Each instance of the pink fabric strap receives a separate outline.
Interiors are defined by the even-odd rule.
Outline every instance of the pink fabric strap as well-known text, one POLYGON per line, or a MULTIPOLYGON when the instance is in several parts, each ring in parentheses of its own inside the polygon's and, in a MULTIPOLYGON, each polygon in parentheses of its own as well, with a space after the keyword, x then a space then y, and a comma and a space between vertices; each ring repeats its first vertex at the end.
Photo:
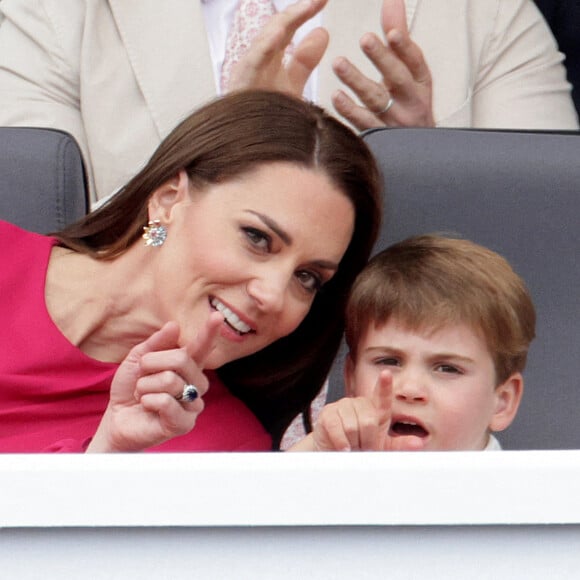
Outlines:
POLYGON ((221 87, 222 93, 227 92, 229 84, 232 66, 237 63, 249 47, 252 41, 257 35, 272 15, 276 13, 272 0, 240 0, 234 16, 234 19, 227 38, 225 56, 221 74, 221 87))

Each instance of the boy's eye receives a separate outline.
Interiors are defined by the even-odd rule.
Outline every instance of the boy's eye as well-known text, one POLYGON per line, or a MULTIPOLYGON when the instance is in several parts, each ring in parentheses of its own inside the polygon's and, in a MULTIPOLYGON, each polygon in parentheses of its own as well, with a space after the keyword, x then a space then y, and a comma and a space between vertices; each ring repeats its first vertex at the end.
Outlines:
POLYGON ((250 227, 244 227, 243 230, 245 235, 251 244, 253 246, 263 251, 270 251, 272 243, 271 236, 260 230, 256 228, 250 227))
POLYGON ((436 371, 445 373, 460 374, 461 374, 461 370, 456 367, 452 365, 446 364, 440 364, 436 366, 436 371))
POLYGON ((398 358, 394 357, 382 357, 375 360, 375 364, 385 366, 400 366, 400 361, 398 358))
POLYGON ((319 275, 312 272, 303 270, 296 273, 296 276, 302 286, 308 291, 314 293, 320 290, 323 284, 321 277, 319 275))

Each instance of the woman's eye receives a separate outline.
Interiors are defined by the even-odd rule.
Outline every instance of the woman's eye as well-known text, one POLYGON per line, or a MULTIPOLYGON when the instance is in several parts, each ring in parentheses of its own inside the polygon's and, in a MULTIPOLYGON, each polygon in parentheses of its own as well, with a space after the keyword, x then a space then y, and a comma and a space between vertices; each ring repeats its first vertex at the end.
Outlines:
POLYGON ((257 248, 262 251, 270 251, 272 243, 271 237, 264 232, 258 229, 251 227, 244 227, 243 230, 245 235, 253 247, 257 248))
POLYGON ((314 293, 320 290, 323 284, 323 282, 320 276, 314 273, 307 271, 299 271, 296 275, 301 285, 308 291, 314 293))
POLYGON ((461 370, 456 367, 452 365, 446 364, 440 364, 436 366, 436 371, 446 373, 457 374, 461 374, 461 370))

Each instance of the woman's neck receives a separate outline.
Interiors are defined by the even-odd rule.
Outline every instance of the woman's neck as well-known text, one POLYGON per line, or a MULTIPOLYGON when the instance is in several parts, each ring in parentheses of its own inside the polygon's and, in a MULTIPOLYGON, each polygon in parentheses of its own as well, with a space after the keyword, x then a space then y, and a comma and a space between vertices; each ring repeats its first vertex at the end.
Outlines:
POLYGON ((129 251, 114 260, 104 261, 57 246, 52 251, 48 266, 45 295, 47 309, 53 321, 67 339, 90 357, 105 362, 120 362, 134 345, 151 335, 162 324, 152 313, 149 302, 152 292, 139 259, 138 252, 129 251))

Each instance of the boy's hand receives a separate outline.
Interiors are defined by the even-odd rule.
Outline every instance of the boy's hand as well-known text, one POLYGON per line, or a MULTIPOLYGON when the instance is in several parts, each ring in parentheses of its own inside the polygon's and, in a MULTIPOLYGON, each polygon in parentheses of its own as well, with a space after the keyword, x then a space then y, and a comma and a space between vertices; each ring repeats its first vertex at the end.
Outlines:
POLYGON ((380 450, 384 449, 391 418, 392 382, 392 374, 388 371, 381 371, 371 398, 364 397, 344 398, 323 408, 311 435, 314 451, 380 450))
POLYGON ((205 326, 200 332, 193 343, 186 348, 178 346, 179 328, 176 323, 169 322, 146 340, 133 348, 119 367, 112 381, 109 404, 87 452, 116 452, 139 451, 186 433, 194 427, 198 415, 203 411, 204 405, 202 398, 209 386, 208 380, 203 371, 205 361, 213 349, 223 318, 219 313, 212 313, 205 326), (186 384, 194 384, 200 396, 192 402, 177 401, 186 384))

